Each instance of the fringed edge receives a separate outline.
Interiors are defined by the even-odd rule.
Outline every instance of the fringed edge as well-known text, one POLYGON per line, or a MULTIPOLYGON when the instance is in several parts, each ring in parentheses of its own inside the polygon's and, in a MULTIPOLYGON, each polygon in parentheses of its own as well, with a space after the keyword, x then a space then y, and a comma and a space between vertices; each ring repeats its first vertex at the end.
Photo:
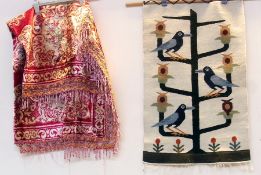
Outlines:
MULTIPOLYGON (((118 153, 119 147, 120 129, 118 116, 115 107, 112 89, 110 79, 106 67, 105 63, 94 56, 90 54, 85 54, 85 68, 87 72, 91 72, 95 70, 95 74, 92 74, 91 81, 95 81, 97 88, 100 92, 96 93, 98 94, 101 92, 105 99, 107 105, 111 107, 110 119, 110 123, 113 123, 114 130, 106 134, 111 136, 113 143, 111 146, 106 146, 105 144, 97 143, 97 145, 89 148, 84 147, 84 145, 79 145, 71 147, 63 143, 63 141, 59 142, 59 141, 52 143, 51 144, 48 140, 46 144, 50 147, 43 149, 39 148, 37 144, 31 143, 21 143, 17 142, 16 145, 20 147, 20 151, 23 155, 40 154, 57 151, 64 151, 64 156, 65 160, 71 161, 81 159, 88 159, 92 158, 99 159, 106 159, 114 157, 118 153)), ((89 97, 89 93, 93 93, 88 90, 86 91, 78 90, 68 90, 58 93, 48 94, 41 96, 22 96, 21 105, 24 108, 28 108, 31 101, 35 101, 39 100, 45 102, 57 103, 66 100, 63 94, 68 94, 71 96, 87 98, 89 97), (85 95, 87 91, 87 96, 85 95)))
POLYGON ((196 167, 198 168, 202 168, 206 166, 216 168, 227 168, 236 167, 246 171, 253 171, 253 166, 251 161, 249 160, 250 161, 234 162, 225 162, 207 163, 196 163, 178 164, 156 164, 144 162, 144 168, 151 168, 151 167, 156 168, 163 167, 161 168, 167 167, 184 168, 192 168, 196 167))
POLYGON ((67 161, 74 161, 88 159, 102 160, 103 159, 111 159, 116 156, 118 152, 118 148, 116 148, 114 149, 79 149, 69 149, 65 150, 64 155, 64 159, 67 161))
POLYGON ((103 144, 99 142, 97 143, 93 143, 92 146, 85 143, 78 143, 77 145, 75 141, 74 143, 68 142, 68 143, 57 140, 50 143, 51 142, 46 142, 47 145, 37 144, 32 143, 30 144, 16 144, 20 149, 20 151, 23 156, 40 155, 47 153, 50 153, 60 151, 64 152, 64 159, 67 161, 81 160, 88 159, 92 160, 93 159, 97 160, 104 159, 110 159, 114 157, 118 154, 119 146, 119 137, 115 137, 117 138, 114 138, 114 143, 110 145, 103 144))

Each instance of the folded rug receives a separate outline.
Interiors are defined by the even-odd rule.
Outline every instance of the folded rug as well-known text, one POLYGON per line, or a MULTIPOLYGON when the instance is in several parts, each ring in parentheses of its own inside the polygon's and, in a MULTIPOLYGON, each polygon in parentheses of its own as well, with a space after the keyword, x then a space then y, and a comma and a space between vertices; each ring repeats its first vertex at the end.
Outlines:
POLYGON ((86 1, 83 5, 77 2, 71 2, 63 4, 43 5, 40 9, 40 13, 36 14, 33 7, 23 14, 8 22, 9 27, 13 37, 14 49, 14 55, 13 59, 14 65, 15 111, 14 122, 14 133, 15 143, 19 148, 21 152, 26 154, 47 152, 58 150, 65 150, 65 159, 78 158, 86 158, 93 154, 98 158, 109 156, 116 153, 118 148, 119 124, 113 100, 111 86, 103 52, 96 29, 92 13, 89 5, 86 1))

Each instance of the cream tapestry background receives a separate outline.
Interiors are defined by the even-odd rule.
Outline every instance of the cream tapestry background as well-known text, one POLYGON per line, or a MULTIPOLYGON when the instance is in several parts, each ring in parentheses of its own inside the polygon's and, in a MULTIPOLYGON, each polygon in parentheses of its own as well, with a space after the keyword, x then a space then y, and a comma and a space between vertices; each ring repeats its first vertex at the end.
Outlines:
MULTIPOLYGON (((145 84, 144 123, 145 127, 144 148, 144 162, 155 163, 199 163, 232 162, 245 161, 249 160, 248 129, 247 99, 246 86, 246 70, 245 59, 246 61, 244 11, 242 2, 231 2, 224 6, 219 2, 213 2, 208 4, 203 3, 193 4, 184 4, 168 5, 166 8, 159 5, 148 5, 144 7, 144 55, 145 84), (198 55, 214 50, 218 51, 214 54, 206 55, 198 60, 198 69, 202 69, 206 66, 211 67, 217 76, 226 80, 226 76, 230 74, 232 79, 232 83, 240 87, 232 87, 231 95, 225 86, 223 91, 215 96, 205 97, 212 89, 204 82, 204 73, 197 73, 198 79, 199 97, 205 98, 210 98, 199 103, 199 129, 206 128, 212 130, 205 133, 200 134, 200 148, 205 152, 209 152, 217 151, 216 157, 211 156, 202 161, 197 161, 190 157, 192 155, 207 155, 203 153, 198 154, 193 151, 193 143, 191 138, 183 138, 184 133, 189 134, 193 137, 193 133, 192 110, 185 110, 185 119, 177 128, 182 131, 175 130, 172 125, 170 129, 175 131, 173 136, 162 136, 159 132, 159 127, 151 127, 159 122, 159 116, 163 114, 165 118, 173 114, 180 105, 184 104, 188 107, 192 106, 192 96, 186 96, 170 92, 172 88, 192 92, 191 71, 192 73, 191 64, 183 63, 191 60, 191 39, 196 38, 190 30, 191 20, 162 18, 164 16, 172 17, 189 16, 192 9, 197 15, 198 23, 211 21, 220 21, 212 24, 197 27, 197 45, 198 55), (176 52, 186 60, 181 58, 175 59, 169 57, 174 55, 171 50, 167 55, 166 50, 163 50, 163 56, 158 52, 153 52, 161 38, 163 43, 169 41, 179 30, 186 34, 192 34, 192 37, 183 37, 183 46, 176 52), (167 93, 167 103, 163 102, 167 107, 162 107, 156 99, 160 97, 158 93, 167 93), (159 76, 158 71, 160 65, 168 67, 168 71, 159 76), (185 145, 179 150, 184 156, 189 150, 191 155, 183 157, 176 154, 177 152, 178 142, 180 146, 185 145), (163 59, 173 59, 170 61, 160 61, 159 56, 163 59), (161 153, 169 153, 166 157, 162 157, 161 153), (227 109, 222 109, 222 104, 226 105, 227 109), (226 58, 232 62, 225 62, 226 58), (168 102, 171 106, 166 105, 168 102), (231 159, 230 153, 233 154, 231 159), (223 22, 218 20, 226 20, 223 22)), ((171 135, 171 131, 164 126, 164 131, 171 135)), ((221 89, 217 88, 216 93, 221 89)))

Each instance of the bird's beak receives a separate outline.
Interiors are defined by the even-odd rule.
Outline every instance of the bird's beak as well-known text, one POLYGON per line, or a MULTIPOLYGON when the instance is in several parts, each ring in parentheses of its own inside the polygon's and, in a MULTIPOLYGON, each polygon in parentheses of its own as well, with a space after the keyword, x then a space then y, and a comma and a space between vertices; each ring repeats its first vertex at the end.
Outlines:
POLYGON ((204 73, 203 70, 195 70, 195 73, 204 73))
POLYGON ((192 106, 193 107, 187 107, 186 110, 194 110, 196 108, 192 106))
POLYGON ((184 37, 192 37, 192 35, 190 34, 184 34, 184 37))

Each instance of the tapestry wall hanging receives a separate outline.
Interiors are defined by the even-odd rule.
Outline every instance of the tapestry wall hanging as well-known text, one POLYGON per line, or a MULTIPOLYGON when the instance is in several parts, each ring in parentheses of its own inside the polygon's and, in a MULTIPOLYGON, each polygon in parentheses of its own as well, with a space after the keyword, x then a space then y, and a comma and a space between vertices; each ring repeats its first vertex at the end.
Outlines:
POLYGON ((117 114, 115 109, 109 77, 104 56, 90 7, 86 0, 83 5, 76 1, 61 4, 41 5, 39 14, 32 8, 27 11, 23 14, 9 21, 8 26, 13 36, 14 52, 13 59, 15 104, 14 105, 14 135, 15 143, 23 154, 33 154, 61 150, 65 152, 65 159, 86 158, 92 157, 99 158, 108 157, 117 153, 119 137, 119 127, 117 114))
POLYGON ((165 8, 160 5, 144 5, 144 52, 145 86, 144 119, 145 131, 143 159, 145 163, 166 164, 171 164, 175 165, 199 163, 220 163, 229 164, 250 161, 250 154, 248 136, 248 125, 246 79, 246 66, 245 27, 244 10, 242 1, 235 1, 225 5, 220 2, 169 5, 165 8))

